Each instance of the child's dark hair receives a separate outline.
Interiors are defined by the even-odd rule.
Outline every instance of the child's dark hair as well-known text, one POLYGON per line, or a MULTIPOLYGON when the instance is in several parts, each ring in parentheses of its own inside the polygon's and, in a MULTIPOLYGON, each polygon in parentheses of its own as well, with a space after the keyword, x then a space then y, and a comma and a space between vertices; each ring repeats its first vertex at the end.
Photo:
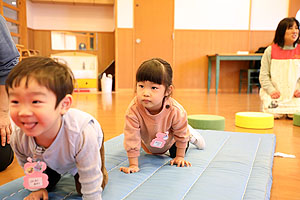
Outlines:
MULTIPOLYGON (((278 25, 276 30, 275 35, 273 42, 279 46, 282 47, 284 47, 284 37, 287 29, 288 29, 294 25, 295 22, 299 30, 299 23, 297 19, 293 17, 289 17, 291 18, 285 18, 280 21, 278 25)), ((299 39, 299 33, 297 39, 294 43, 293 46, 294 46, 298 43, 299 39)))
POLYGON ((29 57, 24 59, 15 66, 11 71, 7 78, 6 83, 6 90, 8 94, 9 88, 18 87, 22 79, 25 78, 26 80, 26 87, 28 87, 28 81, 32 78, 37 81, 38 85, 44 86, 50 90, 55 94, 57 98, 55 108, 56 108, 61 100, 68 94, 72 94, 74 87, 74 76, 71 70, 65 65, 61 63, 57 62, 50 58, 46 57, 34 56, 36 57, 29 57))
POLYGON ((160 58, 153 58, 151 59, 143 62, 138 69, 136 75, 136 82, 140 82, 149 81, 153 82, 157 84, 162 84, 168 89, 170 85, 172 85, 173 72, 170 64, 166 61, 160 58))

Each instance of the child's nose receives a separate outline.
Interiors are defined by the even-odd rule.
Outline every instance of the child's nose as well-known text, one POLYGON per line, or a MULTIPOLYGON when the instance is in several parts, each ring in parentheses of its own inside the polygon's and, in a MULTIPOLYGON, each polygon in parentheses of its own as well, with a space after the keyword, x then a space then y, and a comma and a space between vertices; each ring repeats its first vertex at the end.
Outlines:
POLYGON ((19 114, 19 116, 25 116, 32 115, 32 112, 28 107, 24 106, 20 109, 19 114))
POLYGON ((150 96, 150 94, 149 90, 145 89, 143 93, 144 96, 150 96))

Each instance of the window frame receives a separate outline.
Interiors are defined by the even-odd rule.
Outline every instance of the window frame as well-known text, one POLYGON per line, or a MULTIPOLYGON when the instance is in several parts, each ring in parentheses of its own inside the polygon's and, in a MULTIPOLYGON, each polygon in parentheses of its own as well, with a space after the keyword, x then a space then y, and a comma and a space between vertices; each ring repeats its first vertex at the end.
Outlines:
POLYGON ((16 6, 13 6, 7 3, 2 0, 0 0, 0 14, 4 17, 6 21, 14 24, 18 26, 18 33, 13 32, 9 32, 11 33, 11 36, 19 38, 18 39, 18 44, 27 47, 27 31, 26 12, 26 0, 16 0, 17 3, 16 6), (4 7, 8 8, 17 12, 18 19, 16 20, 8 17, 4 15, 3 7, 4 9, 4 7))

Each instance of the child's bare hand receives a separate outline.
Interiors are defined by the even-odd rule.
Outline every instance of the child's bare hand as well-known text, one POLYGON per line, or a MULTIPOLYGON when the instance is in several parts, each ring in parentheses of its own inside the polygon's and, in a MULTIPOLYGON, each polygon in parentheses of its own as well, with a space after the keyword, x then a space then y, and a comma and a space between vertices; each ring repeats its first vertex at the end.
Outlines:
POLYGON ((185 158, 182 157, 175 157, 174 159, 170 161, 170 164, 173 165, 177 165, 177 167, 183 167, 187 166, 188 167, 192 166, 191 163, 183 159, 185 158))
POLYGON ((127 167, 120 167, 120 171, 121 171, 127 174, 132 173, 134 173, 139 171, 139 167, 137 166, 131 166, 127 167))
POLYGON ((46 189, 40 189, 40 190, 32 192, 31 194, 24 198, 24 200, 40 200, 40 199, 44 200, 48 200, 48 193, 46 189))

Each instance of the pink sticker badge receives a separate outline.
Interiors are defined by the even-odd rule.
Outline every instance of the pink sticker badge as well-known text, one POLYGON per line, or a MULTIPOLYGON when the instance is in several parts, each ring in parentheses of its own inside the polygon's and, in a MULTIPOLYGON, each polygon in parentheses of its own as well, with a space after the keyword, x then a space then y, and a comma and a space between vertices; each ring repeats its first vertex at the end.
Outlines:
POLYGON ((28 162, 24 165, 25 175, 24 179, 23 177, 24 182, 23 184, 25 188, 32 191, 47 187, 49 183, 48 180, 48 176, 44 173, 43 172, 46 168, 47 167, 45 163, 45 162, 40 161, 34 162, 33 163, 31 157, 27 158, 28 162))
POLYGON ((161 148, 165 145, 166 141, 168 138, 168 131, 164 133, 161 132, 156 134, 156 138, 155 138, 151 141, 150 146, 157 148, 161 148))

